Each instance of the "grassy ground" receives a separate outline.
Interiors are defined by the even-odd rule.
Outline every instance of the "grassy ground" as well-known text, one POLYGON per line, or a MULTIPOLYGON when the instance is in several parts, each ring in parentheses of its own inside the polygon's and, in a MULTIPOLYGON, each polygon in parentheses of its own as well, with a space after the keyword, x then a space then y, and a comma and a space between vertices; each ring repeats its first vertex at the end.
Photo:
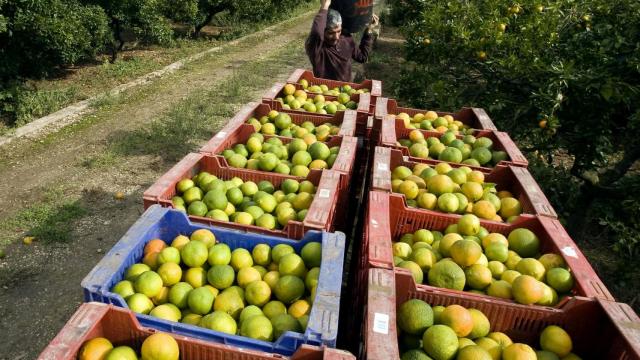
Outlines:
POLYGON ((0 160, 0 177, 10 179, 0 184, 0 194, 6 206, 0 208, 0 246, 7 253, 0 261, 0 305, 3 315, 0 319, 0 328, 11 329, 0 346, 0 358, 15 359, 34 358, 59 330, 82 301, 81 280, 138 218, 143 211, 142 193, 181 158, 202 146, 232 115, 249 101, 256 101, 276 81, 283 81, 296 68, 309 66, 302 46, 314 14, 310 13, 294 22, 289 21, 267 33, 250 38, 189 64, 175 73, 147 85, 134 88, 118 96, 103 99, 93 104, 93 112, 74 124, 59 131, 37 139, 19 139, 4 148, 0 160), (33 244, 27 245, 21 241, 26 237, 35 237, 33 244))
MULTIPOLYGON (((288 44, 278 51, 276 56, 258 57, 252 61, 239 61, 238 66, 231 69, 228 76, 215 87, 206 91, 198 91, 174 105, 160 118, 152 121, 146 126, 130 130, 115 130, 106 137, 106 146, 95 152, 86 152, 77 162, 82 168, 93 171, 115 171, 118 165, 130 158, 141 156, 159 157, 165 165, 174 163, 188 152, 195 150, 211 137, 213 131, 231 117, 239 107, 256 98, 255 90, 269 87, 273 82, 273 75, 285 68, 290 68, 306 60, 300 51, 302 46, 299 40, 288 44)), ((5 245, 23 235, 34 236, 46 242, 64 240, 69 229, 68 221, 86 213, 65 195, 55 184, 53 188, 44 188, 35 205, 29 206, 7 219, 0 219, 0 232, 3 236, 0 245, 5 245), (38 230, 42 227, 52 229, 48 231, 38 230)), ((134 107, 151 93, 160 91, 172 81, 168 80, 163 84, 148 87, 132 93, 104 99, 94 104, 95 112, 76 124, 50 135, 31 145, 28 151, 41 151, 64 138, 82 132, 113 117, 114 113, 125 112, 127 107, 134 107)), ((243 46, 252 47, 265 39, 249 39, 243 46)), ((188 66, 196 69, 203 62, 197 62, 188 66)))
MULTIPOLYGON (((210 27, 205 27, 203 31, 205 35, 197 39, 183 38, 178 38, 172 47, 148 46, 137 45, 125 48, 114 63, 109 62, 109 55, 102 55, 96 58, 93 62, 63 69, 56 77, 40 80, 31 80, 26 83, 31 90, 20 95, 20 100, 17 105, 18 118, 15 124, 10 125, 0 121, 0 135, 9 132, 16 127, 24 125, 40 117, 47 115, 78 101, 83 100, 104 92, 114 87, 161 68, 178 60, 216 46, 222 45, 231 40, 263 29, 279 19, 272 19, 268 21, 257 23, 240 23, 228 24, 230 31, 219 39, 206 35, 210 27)), ((305 2, 285 16, 289 19, 309 11, 317 6, 315 3, 305 2)))

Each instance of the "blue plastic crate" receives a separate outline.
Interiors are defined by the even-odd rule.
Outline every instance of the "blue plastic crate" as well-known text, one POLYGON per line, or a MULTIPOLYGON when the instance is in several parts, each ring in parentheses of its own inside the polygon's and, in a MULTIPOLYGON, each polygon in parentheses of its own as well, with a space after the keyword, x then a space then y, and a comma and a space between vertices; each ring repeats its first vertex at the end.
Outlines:
POLYGON ((251 251, 256 244, 265 243, 272 247, 278 244, 289 244, 299 253, 304 245, 310 242, 322 242, 322 262, 316 294, 305 333, 286 332, 273 342, 260 341, 237 335, 231 335, 187 324, 169 321, 142 314, 135 314, 142 325, 164 331, 244 348, 258 350, 290 356, 301 344, 336 346, 341 286, 345 246, 345 235, 339 232, 333 233, 314 231, 308 231, 301 240, 293 240, 209 226, 191 222, 183 212, 152 205, 82 281, 85 302, 96 301, 128 308, 127 304, 122 297, 110 291, 115 284, 123 279, 127 268, 142 260, 145 244, 156 237, 169 243, 179 234, 189 234, 198 229, 205 228, 210 230, 215 234, 217 241, 228 245, 232 250, 241 247, 251 251))

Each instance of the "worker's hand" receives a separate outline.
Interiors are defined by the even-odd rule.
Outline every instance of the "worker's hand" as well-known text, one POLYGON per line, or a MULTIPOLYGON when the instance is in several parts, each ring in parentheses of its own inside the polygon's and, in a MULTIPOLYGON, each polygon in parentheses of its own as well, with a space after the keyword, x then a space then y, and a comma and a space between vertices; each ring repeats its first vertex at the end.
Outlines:
POLYGON ((320 0, 321 8, 321 9, 326 10, 328 10, 330 6, 331 2, 331 0, 320 0))
POLYGON ((376 27, 379 25, 379 17, 375 14, 373 14, 370 22, 367 26, 367 28, 370 32, 371 31, 376 27))

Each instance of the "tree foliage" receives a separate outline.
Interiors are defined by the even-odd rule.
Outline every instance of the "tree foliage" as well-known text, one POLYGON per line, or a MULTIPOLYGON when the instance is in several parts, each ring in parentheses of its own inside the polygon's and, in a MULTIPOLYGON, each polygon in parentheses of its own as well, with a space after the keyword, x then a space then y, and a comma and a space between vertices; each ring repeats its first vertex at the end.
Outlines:
MULTIPOLYGON (((640 2, 633 0, 554 0, 550 1, 526 0, 515 3, 509 0, 480 1, 416 0, 396 0, 395 21, 401 25, 407 40, 406 55, 411 65, 403 71, 399 84, 399 96, 416 106, 449 109, 470 105, 486 108, 500 129, 510 133, 534 161, 531 169, 535 172, 551 168, 564 171, 565 184, 576 184, 574 188, 554 203, 568 217, 570 227, 581 228, 590 205, 617 202, 616 215, 622 216, 625 201, 639 207, 638 181, 626 181, 633 176, 632 166, 640 157, 640 144, 638 140, 640 121, 640 2), (410 2, 414 8, 410 11, 396 11, 410 2)), ((554 178, 538 177, 548 192, 554 194, 554 178)), ((621 222, 629 230, 640 231, 640 226, 631 220, 622 218, 621 222)))
POLYGON ((0 11, 3 15, 0 19, 0 41, 3 45, 0 49, 0 77, 4 82, 19 76, 43 76, 55 71, 60 64, 72 64, 92 58, 103 49, 109 36, 108 21, 104 11, 99 7, 91 5, 86 6, 72 0, 45 0, 37 1, 17 0, 11 1, 1 0, 0 11))
POLYGON ((190 25, 196 34, 209 23, 216 14, 223 12, 237 35, 258 21, 279 19, 300 3, 293 0, 73 0, 0 0, 0 123, 0 127, 15 125, 20 113, 28 113, 29 103, 20 103, 32 97, 34 89, 25 86, 25 80, 55 75, 63 67, 95 59, 96 55, 109 51, 113 62, 126 43, 132 41, 150 44, 170 45, 174 39, 171 21, 190 25))
POLYGON ((192 26, 194 36, 198 36, 201 30, 205 25, 209 24, 216 15, 222 12, 226 12, 230 17, 237 21, 244 22, 252 22, 268 20, 276 18, 280 18, 291 11, 299 3, 294 0, 178 0, 178 1, 166 1, 163 11, 166 16, 172 20, 188 24, 192 26))
POLYGON ((162 14, 161 9, 162 3, 157 0, 123 0, 119 1, 101 0, 81 0, 85 3, 99 6, 103 8, 110 20, 110 26, 114 40, 111 44, 112 56, 115 59, 117 52, 122 49, 126 41, 124 34, 127 31, 132 31, 136 38, 141 40, 146 43, 170 44, 173 39, 173 33, 168 21, 162 14))

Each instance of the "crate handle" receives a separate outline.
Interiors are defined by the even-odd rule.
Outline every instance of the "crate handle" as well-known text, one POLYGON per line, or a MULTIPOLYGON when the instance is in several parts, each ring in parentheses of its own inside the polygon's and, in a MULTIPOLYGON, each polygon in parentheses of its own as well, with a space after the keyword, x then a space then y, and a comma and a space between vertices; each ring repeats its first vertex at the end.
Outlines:
POLYGON ((336 281, 342 274, 343 268, 345 245, 345 234, 341 232, 329 233, 323 232, 322 253, 323 266, 319 276, 319 284, 328 285, 317 289, 316 296, 314 300, 309 323, 312 324, 319 324, 320 328, 308 328, 305 334, 315 333, 320 334, 323 343, 336 343, 339 317, 341 282, 336 281))
POLYGON ((548 217, 539 217, 540 222, 547 232, 554 235, 554 241, 559 250, 561 255, 571 270, 577 284, 581 284, 584 286, 590 286, 592 290, 596 292, 598 298, 615 301, 614 297, 610 293, 599 278, 589 263, 584 255, 568 234, 559 221, 548 217))
POLYGON ((471 110, 477 119, 479 124, 481 125, 482 129, 489 130, 498 131, 498 130, 491 119, 488 115, 484 109, 472 107, 471 110))
POLYGON ((378 191, 371 191, 369 199, 368 217, 366 225, 368 238, 364 242, 368 248, 365 254, 367 260, 370 264, 374 264, 378 267, 389 269, 393 269, 392 244, 392 239, 390 217, 391 205, 389 199, 389 194, 378 191))
MULTIPOLYGON (((90 291, 101 292, 108 291, 111 289, 104 289, 108 281, 112 276, 112 274, 118 270, 124 261, 127 254, 131 253, 139 242, 140 234, 146 232, 150 225, 159 222, 166 214, 170 210, 159 205, 152 205, 131 227, 81 282, 82 287, 90 291)), ((180 215, 186 218, 186 214, 180 212, 180 215)))
POLYGON ((376 147, 375 149, 373 165, 372 188, 378 190, 390 192, 392 191, 391 180, 391 149, 383 147, 376 147))
POLYGON ((338 135, 345 136, 354 136, 356 128, 357 120, 357 112, 353 110, 347 110, 343 112, 343 118, 340 130, 338 135))
POLYGON ((161 176, 155 183, 144 192, 143 197, 150 199, 155 202, 159 201, 163 194, 164 189, 175 187, 174 180, 179 178, 178 181, 183 179, 182 176, 196 166, 197 164, 204 156, 203 154, 194 153, 190 153, 182 159, 166 173, 161 176))
POLYGON ((396 308, 397 296, 396 291, 395 278, 393 270, 377 269, 369 269, 367 282, 368 286, 367 291, 367 312, 365 322, 366 341, 365 346, 365 350, 368 354, 370 358, 398 359, 400 356, 396 341, 390 341, 390 339, 397 339, 396 316, 396 308))
POLYGON ((597 300, 602 306, 607 314, 611 319, 614 325, 628 344, 631 349, 630 356, 640 357, 640 319, 633 309, 627 304, 599 299, 597 300))
POLYGON ((384 97, 379 97, 376 99, 375 114, 375 119, 385 119, 388 114, 388 109, 387 107, 389 99, 384 97))
POLYGON ((388 115, 383 119, 381 120, 382 126, 380 138, 381 140, 381 144, 389 146, 396 146, 397 138, 395 124, 395 117, 392 115, 388 115))
POLYGON ((528 162, 525 156, 521 152, 513 141, 507 133, 503 132, 495 132, 496 138, 503 144, 504 148, 512 162, 517 166, 527 166, 528 162))
POLYGON ((241 123, 237 125, 239 125, 247 120, 248 120, 249 116, 255 112, 260 104, 261 103, 254 102, 250 102, 237 112, 228 123, 228 124, 232 124, 241 123))
POLYGON ((289 83, 295 83, 297 84, 302 78, 305 72, 307 72, 307 70, 303 69, 296 69, 289 77, 287 81, 289 83))
POLYGON ((255 110, 255 107, 247 109, 247 107, 245 107, 231 119, 228 122, 226 126, 225 126, 216 133, 214 135, 198 152, 211 156, 216 155, 215 150, 216 149, 220 148, 230 134, 232 132, 236 129, 246 125, 247 126, 254 126, 250 124, 243 124, 248 115, 246 112, 250 111, 255 110))
POLYGON ((361 93, 363 94, 359 94, 359 100, 358 104, 357 111, 362 112, 368 113, 370 109, 371 95, 367 93, 361 93))
POLYGON ((265 101, 275 101, 276 98, 279 93, 283 88, 285 84, 281 83, 275 83, 262 97, 264 102, 265 101))
POLYGON ((42 360, 75 359, 79 348, 82 344, 77 341, 80 339, 85 339, 94 327, 105 315, 109 310, 109 305, 94 302, 82 304, 65 325, 60 332, 43 351, 37 359, 42 360))
POLYGON ((331 169, 333 171, 345 174, 349 174, 352 170, 356 152, 357 150, 357 138, 349 136, 344 136, 342 141, 338 155, 331 169))
POLYGON ((525 193, 531 202, 534 208, 536 214, 550 217, 557 218, 557 214, 535 180, 534 179, 529 171, 526 168, 510 167, 519 182, 521 183, 525 193))
POLYGON ((372 80, 371 83, 371 96, 378 97, 382 95, 382 82, 379 80, 372 80))
POLYGON ((328 222, 330 216, 335 209, 336 203, 337 193, 339 185, 340 174, 337 173, 331 170, 323 170, 316 193, 308 212, 303 222, 305 227, 318 228, 324 229, 328 222))

